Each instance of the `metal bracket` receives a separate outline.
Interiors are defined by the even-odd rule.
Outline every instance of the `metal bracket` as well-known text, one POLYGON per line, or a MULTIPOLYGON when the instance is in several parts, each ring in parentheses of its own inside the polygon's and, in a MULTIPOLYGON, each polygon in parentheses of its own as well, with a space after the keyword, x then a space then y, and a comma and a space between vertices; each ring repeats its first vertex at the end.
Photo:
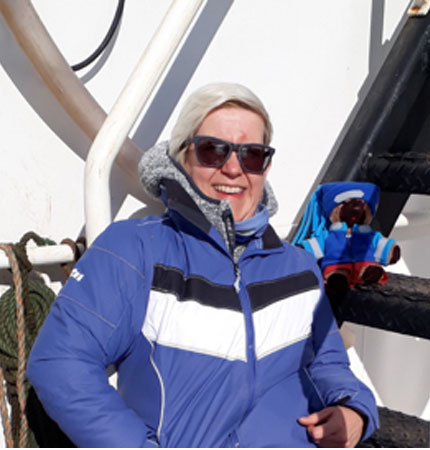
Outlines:
POLYGON ((413 0, 411 5, 408 11, 408 15, 412 17, 421 16, 426 16, 430 9, 430 0, 413 0))

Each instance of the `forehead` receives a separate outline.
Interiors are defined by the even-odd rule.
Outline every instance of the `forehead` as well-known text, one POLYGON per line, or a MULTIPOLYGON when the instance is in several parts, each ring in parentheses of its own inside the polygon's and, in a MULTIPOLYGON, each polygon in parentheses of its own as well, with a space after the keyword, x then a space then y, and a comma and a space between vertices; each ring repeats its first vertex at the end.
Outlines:
POLYGON ((244 141, 253 142, 262 142, 264 135, 264 122, 260 115, 254 111, 237 106, 225 106, 211 111, 202 122, 196 133, 197 134, 214 136, 234 142, 244 141))

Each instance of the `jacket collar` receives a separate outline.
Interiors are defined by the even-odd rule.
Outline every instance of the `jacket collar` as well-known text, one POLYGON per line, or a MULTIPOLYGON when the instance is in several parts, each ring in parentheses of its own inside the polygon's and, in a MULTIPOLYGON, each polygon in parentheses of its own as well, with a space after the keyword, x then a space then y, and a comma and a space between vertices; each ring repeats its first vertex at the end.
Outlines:
MULTIPOLYGON (((213 228, 211 223, 202 212, 194 201, 177 181, 166 179, 163 182, 162 193, 161 195, 166 198, 165 203, 169 210, 177 213, 198 228, 208 235, 210 235, 213 228)), ((269 223, 261 238, 263 251, 282 247, 282 243, 278 236, 269 223)))
MULTIPOLYGON (((225 200, 215 200, 205 195, 195 184, 188 174, 178 162, 172 159, 168 153, 168 141, 163 141, 145 152, 139 164, 139 172, 141 181, 148 194, 157 199, 161 199, 169 210, 175 211, 192 223, 207 234, 211 234, 212 226, 218 231, 231 251, 235 241, 232 213, 229 202, 225 200)), ((278 206, 277 202, 269 183, 266 181, 261 201, 266 207, 270 217, 276 213, 278 206)), ((280 244, 280 240, 269 224, 262 238, 263 246, 274 247, 275 235, 280 244)))

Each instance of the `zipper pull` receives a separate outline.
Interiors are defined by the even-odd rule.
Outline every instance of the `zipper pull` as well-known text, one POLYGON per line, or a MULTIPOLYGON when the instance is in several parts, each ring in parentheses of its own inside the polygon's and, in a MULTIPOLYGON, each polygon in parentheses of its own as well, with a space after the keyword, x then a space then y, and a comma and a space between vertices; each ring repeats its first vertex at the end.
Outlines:
POLYGON ((233 256, 234 252, 235 244, 235 237, 234 222, 232 214, 230 210, 226 210, 223 214, 223 219, 225 226, 227 242, 227 245, 231 255, 233 256))
POLYGON ((241 275, 240 270, 237 265, 235 265, 235 269, 236 279, 234 283, 234 287, 236 291, 237 294, 239 294, 240 290, 240 285, 241 275))

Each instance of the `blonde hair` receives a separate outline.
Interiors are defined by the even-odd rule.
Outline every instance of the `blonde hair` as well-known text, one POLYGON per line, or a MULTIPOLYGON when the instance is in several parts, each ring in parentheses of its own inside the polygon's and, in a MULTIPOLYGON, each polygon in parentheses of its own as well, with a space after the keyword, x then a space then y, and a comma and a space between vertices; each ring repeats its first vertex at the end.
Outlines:
POLYGON ((207 115, 211 112, 222 107, 239 107, 251 110, 259 115, 263 120, 265 126, 264 139, 264 144, 268 145, 272 137, 272 125, 268 114, 264 106, 260 100, 251 90, 244 86, 239 84, 223 82, 225 83, 212 83, 204 86, 192 93, 186 101, 179 115, 176 123, 172 131, 169 143, 169 152, 172 157, 183 165, 186 148, 180 149, 184 141, 194 136, 196 132, 207 115))

